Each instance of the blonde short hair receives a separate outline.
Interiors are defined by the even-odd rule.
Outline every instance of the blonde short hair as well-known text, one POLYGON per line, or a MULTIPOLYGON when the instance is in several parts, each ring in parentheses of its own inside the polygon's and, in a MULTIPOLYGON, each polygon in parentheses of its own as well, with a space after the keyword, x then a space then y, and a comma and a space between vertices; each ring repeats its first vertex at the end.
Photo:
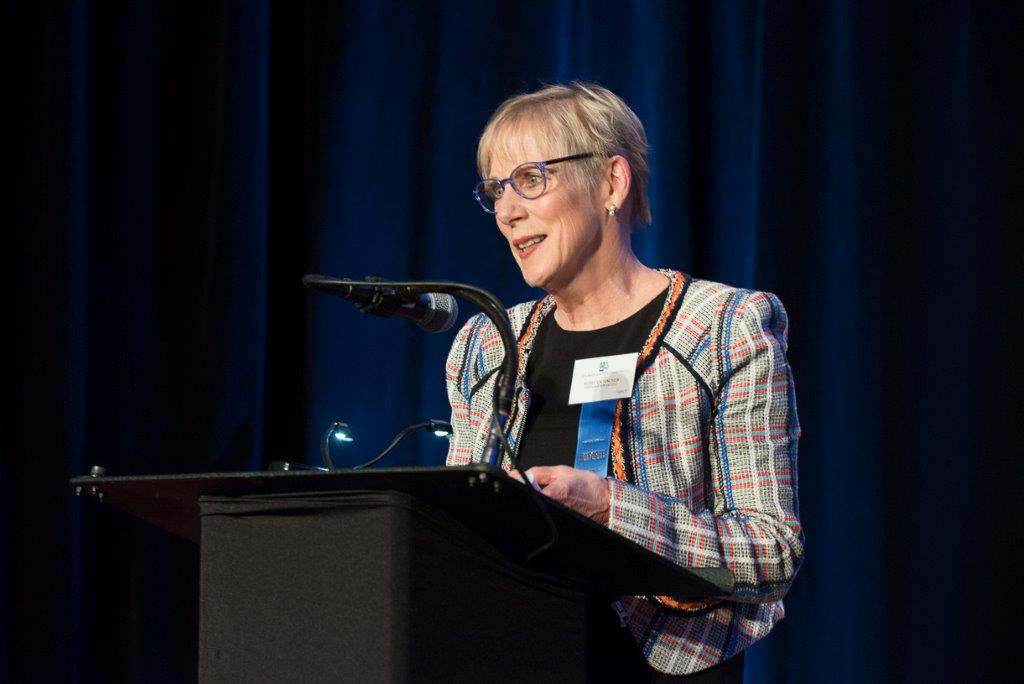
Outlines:
POLYGON ((620 155, 629 163, 632 174, 631 196, 634 200, 629 220, 632 227, 652 222, 648 194, 649 170, 647 138, 642 124, 637 116, 621 98, 599 84, 574 81, 567 85, 550 85, 534 92, 516 95, 503 102, 490 118, 478 142, 477 163, 480 177, 489 175, 492 157, 500 151, 510 158, 518 157, 520 151, 509 149, 513 131, 526 129, 540 141, 550 145, 552 157, 593 152, 597 157, 566 165, 566 174, 590 188, 597 181, 597 172, 609 156, 620 155))

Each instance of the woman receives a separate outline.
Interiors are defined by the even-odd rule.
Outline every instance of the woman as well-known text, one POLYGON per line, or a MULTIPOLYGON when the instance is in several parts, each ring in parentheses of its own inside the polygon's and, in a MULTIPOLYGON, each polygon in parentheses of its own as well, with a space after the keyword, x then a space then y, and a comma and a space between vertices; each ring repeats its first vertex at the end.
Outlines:
MULTIPOLYGON (((621 99, 600 85, 573 83, 510 98, 497 109, 480 138, 477 161, 482 180, 474 193, 484 210, 492 214, 527 282, 549 294, 508 310, 520 353, 514 408, 506 429, 519 464, 545 494, 683 566, 729 566, 736 578, 736 591, 724 600, 685 604, 669 597, 621 598, 633 642, 614 654, 621 663, 648 662, 651 676, 699 673, 729 679, 742 675, 742 650, 767 634, 783 614, 782 599, 801 563, 804 542, 796 502, 796 446, 799 434, 791 374, 785 357, 787 318, 781 303, 772 294, 738 289, 643 265, 632 251, 629 238, 636 227, 649 222, 647 143, 641 122, 621 99), (580 359, 596 359, 607 368, 629 362, 625 399, 590 397, 580 359)), ((470 319, 458 335, 448 358, 447 378, 454 430, 447 463, 457 465, 483 459, 500 347, 494 327, 480 316, 470 319)))

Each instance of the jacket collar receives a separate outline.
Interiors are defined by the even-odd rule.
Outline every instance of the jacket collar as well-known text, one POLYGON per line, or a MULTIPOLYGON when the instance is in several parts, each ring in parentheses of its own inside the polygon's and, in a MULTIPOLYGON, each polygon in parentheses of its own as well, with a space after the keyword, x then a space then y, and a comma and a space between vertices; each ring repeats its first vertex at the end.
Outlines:
MULTIPOLYGON (((637 361, 637 372, 641 372, 652 362, 668 331, 692 279, 683 272, 669 269, 658 269, 658 271, 669 278, 670 283, 664 295, 662 309, 655 325, 648 335, 637 361)), ((530 353, 537 333, 543 320, 557 308, 553 297, 549 294, 535 301, 519 333, 517 346, 518 350, 518 365, 516 377, 516 389, 525 386, 525 376, 530 353)))

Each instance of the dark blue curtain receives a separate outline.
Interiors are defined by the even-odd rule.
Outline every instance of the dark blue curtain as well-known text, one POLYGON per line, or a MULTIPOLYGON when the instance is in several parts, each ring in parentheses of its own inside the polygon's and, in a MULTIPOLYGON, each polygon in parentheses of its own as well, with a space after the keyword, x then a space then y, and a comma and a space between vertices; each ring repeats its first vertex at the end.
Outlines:
MULTIPOLYGON (((335 461, 348 466, 375 453, 406 423, 447 415, 442 363, 453 333, 429 336, 400 321, 373 318, 301 288, 303 273, 461 280, 487 287, 509 304, 532 298, 492 223, 472 202, 475 139, 495 105, 513 92, 571 79, 598 80, 626 98, 645 122, 651 142, 654 224, 634 237, 644 263, 780 294, 791 315, 790 358, 795 370, 804 436, 800 450, 800 509, 808 534, 808 558, 787 599, 788 618, 748 655, 748 681, 974 680, 994 677, 1012 655, 1011 628, 1019 607, 1009 555, 1020 539, 1019 339, 1017 234, 1024 225, 1020 84, 1022 16, 1013 3, 531 2, 495 4, 444 2, 276 3, 9 3, 2 11, 5 81, 5 373, 0 476, 0 680, 177 681, 195 676, 196 548, 70 493, 65 481, 100 463, 112 474, 227 471, 263 468, 270 459, 316 462, 319 434, 331 419, 351 423, 358 439, 335 450, 335 461)), ((381 465, 438 465, 446 446, 429 435, 411 441, 381 465)))

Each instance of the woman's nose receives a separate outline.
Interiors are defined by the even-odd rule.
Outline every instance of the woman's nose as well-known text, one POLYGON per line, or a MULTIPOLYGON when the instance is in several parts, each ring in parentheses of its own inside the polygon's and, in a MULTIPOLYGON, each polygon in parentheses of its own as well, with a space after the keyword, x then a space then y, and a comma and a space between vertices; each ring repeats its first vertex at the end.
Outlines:
POLYGON ((499 222, 510 227, 517 220, 525 217, 526 213, 523 198, 519 197, 514 191, 506 191, 495 203, 495 213, 499 222))

